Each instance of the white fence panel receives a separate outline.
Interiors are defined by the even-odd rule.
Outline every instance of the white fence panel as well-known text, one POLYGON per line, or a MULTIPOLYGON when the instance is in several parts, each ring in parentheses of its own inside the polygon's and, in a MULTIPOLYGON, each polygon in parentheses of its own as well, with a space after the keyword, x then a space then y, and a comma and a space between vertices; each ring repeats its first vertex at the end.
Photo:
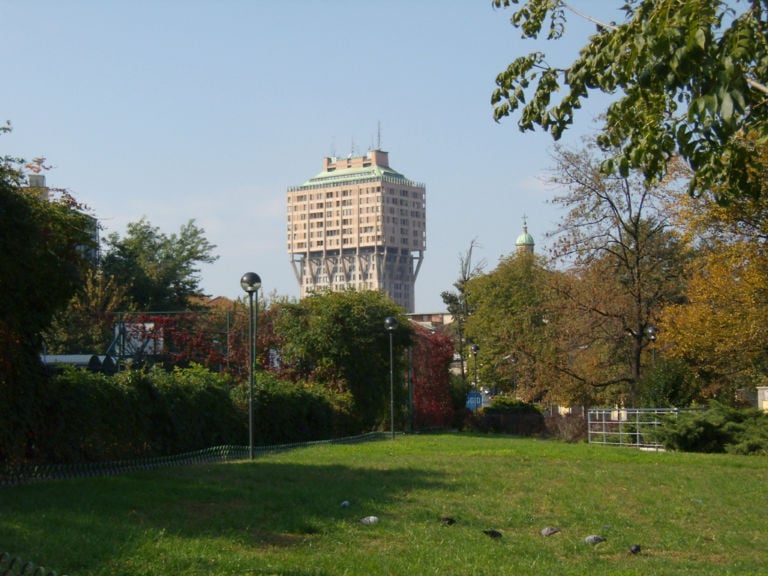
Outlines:
POLYGON ((588 410, 588 442, 596 444, 626 446, 649 450, 664 450, 663 446, 655 439, 654 431, 663 424, 663 418, 672 415, 676 420, 680 413, 680 409, 650 408, 600 408, 588 410))

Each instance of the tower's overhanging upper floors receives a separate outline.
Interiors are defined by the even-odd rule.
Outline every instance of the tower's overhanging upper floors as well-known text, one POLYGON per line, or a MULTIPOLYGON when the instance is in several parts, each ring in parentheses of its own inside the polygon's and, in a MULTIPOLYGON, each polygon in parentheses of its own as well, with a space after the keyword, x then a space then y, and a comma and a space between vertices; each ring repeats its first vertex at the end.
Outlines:
POLYGON ((426 247, 426 198, 424 185, 410 180, 389 166, 388 153, 380 150, 372 150, 363 156, 342 158, 328 157, 324 159, 323 171, 303 184, 289 189, 287 195, 287 243, 294 272, 300 287, 300 297, 326 290, 382 290, 408 312, 413 312, 415 304, 415 284, 426 247))

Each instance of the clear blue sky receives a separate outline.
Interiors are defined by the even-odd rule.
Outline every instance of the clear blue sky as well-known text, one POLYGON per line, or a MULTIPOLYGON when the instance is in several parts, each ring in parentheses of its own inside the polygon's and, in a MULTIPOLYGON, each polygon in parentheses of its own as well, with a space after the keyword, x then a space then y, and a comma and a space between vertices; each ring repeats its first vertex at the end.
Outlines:
MULTIPOLYGON (((24 157, 45 156, 54 168, 46 177, 50 186, 67 188, 101 220, 106 232, 125 233, 125 225, 144 216, 168 235, 193 218, 216 248, 220 260, 202 268, 202 288, 211 295, 240 297, 239 277, 248 270, 260 273, 265 292, 297 297, 298 290, 286 249, 285 193, 321 171, 323 156, 364 152, 376 143, 379 124, 382 148, 388 151, 392 168, 427 186, 427 252, 416 286, 417 311, 443 311, 440 292, 451 288, 459 272, 459 259, 474 238, 480 244, 475 256, 493 270, 500 256, 512 253, 525 216, 540 253, 547 252, 547 235, 561 215, 548 201, 554 193, 542 181, 549 166, 552 141, 547 134, 519 133, 513 118, 496 125, 489 102, 496 74, 517 56, 535 49, 509 24, 510 10, 493 10, 490 0, 383 0, 377 3, 358 0, 0 0, 0 52, 3 56, 0 122, 11 121, 13 133, 0 137, 0 153, 24 157)), ((559 65, 571 60, 595 25, 569 14, 571 42, 541 43, 559 65)), ((619 2, 573 0, 579 10, 605 20, 620 20, 619 2)), ((598 106, 586 108, 568 142, 589 129, 598 106)))

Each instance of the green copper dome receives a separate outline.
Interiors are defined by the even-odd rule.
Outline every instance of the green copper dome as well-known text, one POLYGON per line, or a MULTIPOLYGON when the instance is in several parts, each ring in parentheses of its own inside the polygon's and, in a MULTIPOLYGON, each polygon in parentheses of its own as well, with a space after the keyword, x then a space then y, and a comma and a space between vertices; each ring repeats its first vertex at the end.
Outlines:
POLYGON ((526 249, 532 251, 535 244, 533 237, 528 233, 527 223, 524 219, 523 229, 523 233, 518 236, 516 240, 516 246, 520 249, 526 249))
POLYGON ((531 246, 535 245, 533 237, 526 231, 518 236, 516 240, 516 246, 531 246))

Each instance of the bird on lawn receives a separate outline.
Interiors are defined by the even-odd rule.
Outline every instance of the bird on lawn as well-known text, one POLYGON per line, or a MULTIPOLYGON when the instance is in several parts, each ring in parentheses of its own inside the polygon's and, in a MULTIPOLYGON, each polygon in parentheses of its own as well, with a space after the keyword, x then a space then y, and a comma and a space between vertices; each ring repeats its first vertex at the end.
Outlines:
POLYGON ((540 531, 541 535, 546 537, 549 536, 553 535, 562 531, 558 528, 552 527, 545 527, 540 531))
POLYGON ((598 535, 591 535, 586 537, 584 541, 588 544, 595 545, 599 543, 604 542, 606 539, 598 535))
POLYGON ((441 524, 448 526, 452 525, 455 523, 455 519, 452 517, 445 517, 441 518, 441 524))
POLYGON ((493 539, 497 539, 502 537, 502 533, 494 529, 489 529, 487 530, 483 530, 483 534, 484 533, 493 539))
POLYGON ((634 555, 639 554, 641 551, 641 546, 636 544, 630 547, 630 553, 634 555))

